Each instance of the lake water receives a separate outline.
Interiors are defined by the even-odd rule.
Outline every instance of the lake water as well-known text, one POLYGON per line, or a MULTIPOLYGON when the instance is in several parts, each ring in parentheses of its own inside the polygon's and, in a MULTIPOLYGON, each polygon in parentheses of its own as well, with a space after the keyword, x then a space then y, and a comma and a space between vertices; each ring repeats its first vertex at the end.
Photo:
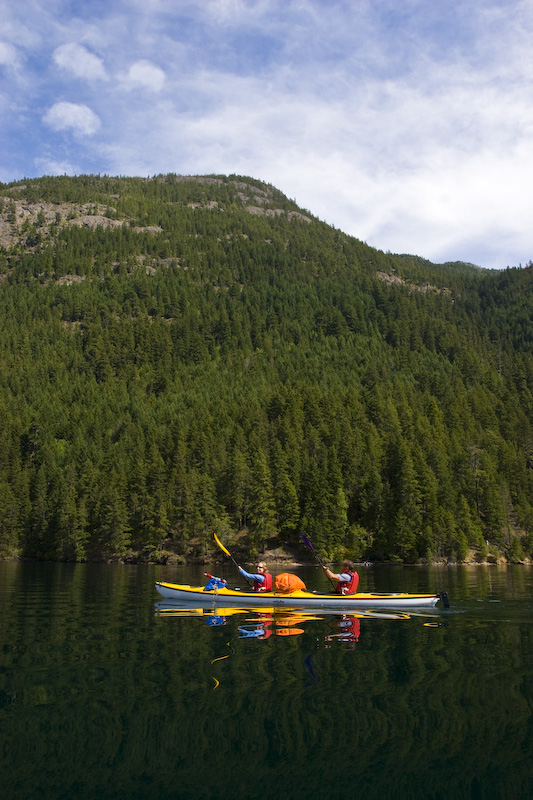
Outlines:
MULTIPOLYGON (((239 613, 183 614, 165 610, 154 588, 155 580, 202 583, 202 568, 0 563, 0 796, 5 800, 67 799, 168 800, 225 798, 253 800, 355 797, 384 800, 414 798, 533 798, 533 568, 520 566, 431 568, 361 567, 361 590, 448 592, 452 607, 422 615, 358 616, 239 613)), ((309 588, 326 590, 329 585, 318 569, 297 569, 309 588)), ((218 569, 235 585, 235 573, 227 566, 218 569)))

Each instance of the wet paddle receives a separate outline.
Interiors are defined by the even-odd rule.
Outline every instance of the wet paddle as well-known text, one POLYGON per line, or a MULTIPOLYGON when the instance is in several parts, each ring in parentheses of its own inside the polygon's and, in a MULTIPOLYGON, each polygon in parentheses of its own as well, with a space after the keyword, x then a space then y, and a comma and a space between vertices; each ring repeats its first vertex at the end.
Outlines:
MULTIPOLYGON (((322 568, 325 570, 326 568, 312 544, 308 537, 301 533, 301 538, 303 543, 315 556, 322 568)), ((335 589, 336 591, 336 586, 334 582, 329 578, 330 581, 335 589)))
MULTIPOLYGON (((239 569, 239 566, 234 558, 227 548, 221 543, 216 534, 213 534, 216 542, 218 546, 226 555, 230 557, 237 569, 239 569)), ((249 586, 253 586, 247 578, 246 579, 246 580, 249 586)))

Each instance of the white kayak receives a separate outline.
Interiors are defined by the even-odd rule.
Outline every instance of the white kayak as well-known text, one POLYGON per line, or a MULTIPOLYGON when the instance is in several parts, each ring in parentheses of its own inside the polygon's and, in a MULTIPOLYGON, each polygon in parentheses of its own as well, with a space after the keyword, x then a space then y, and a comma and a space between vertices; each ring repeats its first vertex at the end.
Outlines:
POLYGON ((227 607, 238 606, 252 608, 270 607, 336 609, 341 611, 368 608, 413 609, 434 607, 441 599, 447 608, 448 602, 446 593, 429 594, 360 592, 352 595, 326 594, 301 590, 290 592, 263 592, 243 591, 226 587, 208 590, 201 586, 156 582, 155 587, 159 594, 167 600, 198 604, 201 608, 214 603, 227 607))

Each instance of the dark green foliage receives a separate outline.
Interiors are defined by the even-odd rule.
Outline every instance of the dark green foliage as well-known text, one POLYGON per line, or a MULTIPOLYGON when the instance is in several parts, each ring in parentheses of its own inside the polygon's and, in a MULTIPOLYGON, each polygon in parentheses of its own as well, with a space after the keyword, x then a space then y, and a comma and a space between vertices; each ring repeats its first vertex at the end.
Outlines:
POLYGON ((513 559, 531 555, 533 530, 533 407, 532 266, 493 273, 462 264, 434 265, 420 258, 384 254, 310 217, 270 186, 247 178, 216 176, 186 179, 170 175, 147 180, 91 176, 51 178, 4 186, 0 214, 11 232, 0 252, 0 553, 69 560, 142 554, 152 558, 169 546, 183 556, 206 556, 215 533, 244 543, 250 553, 271 545, 296 544, 303 529, 325 556, 405 560, 448 558, 463 560, 471 547, 486 554, 486 541, 513 559), (18 227, 21 209, 36 208, 18 227))

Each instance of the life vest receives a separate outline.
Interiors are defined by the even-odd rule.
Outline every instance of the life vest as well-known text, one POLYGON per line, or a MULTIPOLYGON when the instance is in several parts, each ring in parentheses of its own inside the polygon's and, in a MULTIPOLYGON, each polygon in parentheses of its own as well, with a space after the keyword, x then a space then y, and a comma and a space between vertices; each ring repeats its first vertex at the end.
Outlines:
POLYGON ((272 575, 268 572, 263 573, 264 577, 264 582, 262 583, 258 581, 254 581, 253 587, 254 591, 259 592, 267 592, 272 590, 272 575))
POLYGON ((338 582, 336 588, 337 593, 344 595, 349 594, 354 594, 356 593, 359 581, 359 576, 357 572, 347 573, 351 575, 351 578, 349 582, 338 582))

